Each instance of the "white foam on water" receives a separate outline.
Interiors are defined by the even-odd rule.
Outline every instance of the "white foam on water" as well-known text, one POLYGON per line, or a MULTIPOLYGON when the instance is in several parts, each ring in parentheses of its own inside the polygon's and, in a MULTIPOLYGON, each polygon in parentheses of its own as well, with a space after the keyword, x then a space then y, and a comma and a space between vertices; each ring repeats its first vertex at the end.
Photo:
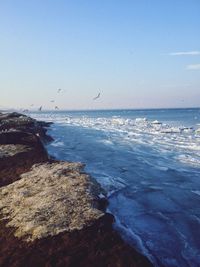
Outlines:
POLYGON ((200 167, 200 159, 199 157, 195 157, 195 155, 190 156, 192 155, 183 154, 185 155, 181 155, 177 156, 177 159, 181 162, 186 164, 191 165, 198 167, 200 167))
POLYGON ((157 125, 161 125, 162 123, 157 120, 155 120, 150 123, 157 125))
POLYGON ((118 177, 113 177, 106 174, 105 175, 98 178, 98 182, 100 183, 102 188, 108 192, 108 197, 109 197, 115 193, 118 192, 127 186, 127 184, 122 178, 118 177))
MULTIPOLYGON (((194 219, 195 217, 195 219, 200 225, 200 218, 198 216, 194 215, 192 215, 194 219)), ((200 192, 199 191, 199 193, 200 193, 200 192)))
POLYGON ((148 187, 151 189, 156 190, 163 190, 163 187, 159 186, 156 186, 152 185, 148 187))
POLYGON ((200 128, 198 128, 198 130, 197 128, 195 132, 198 134, 200 134, 200 128))
POLYGON ((168 167, 162 166, 155 166, 156 169, 163 171, 168 171, 170 169, 168 167))
MULTIPOLYGON (((127 240, 128 238, 129 243, 135 248, 149 259, 154 265, 154 267, 159 267, 154 256, 152 255, 151 254, 147 247, 146 247, 144 243, 138 234, 131 229, 132 228, 127 227, 123 224, 121 222, 119 219, 120 218, 115 217, 115 222, 114 227, 119 230, 122 234, 123 238, 127 240)), ((107 211, 107 212, 111 212, 108 208, 107 211)))
POLYGON ((169 128, 165 128, 161 130, 161 133, 171 134, 174 133, 180 133, 181 131, 181 129, 176 127, 171 127, 169 128))
POLYGON ((97 141, 108 145, 113 145, 113 142, 110 140, 105 139, 103 140, 97 141))
POLYGON ((58 147, 63 147, 64 146, 64 142, 59 141, 55 141, 51 143, 51 146, 58 147))
MULTIPOLYGON (((64 113, 36 113, 32 115, 38 120, 52 121, 61 125, 68 125, 89 128, 106 132, 110 134, 117 134, 119 138, 117 141, 141 145, 149 146, 163 153, 173 150, 177 155, 173 158, 184 164, 189 164, 198 167, 200 163, 200 128, 195 130, 191 127, 186 127, 183 125, 179 126, 172 126, 161 122, 155 119, 151 121, 144 117, 131 119, 118 116, 106 117, 100 117, 96 118, 87 116, 68 116, 64 113), (190 151, 190 155, 188 155, 188 151, 190 151)), ((113 140, 101 140, 107 145, 113 145, 113 140)))
POLYGON ((191 190, 191 192, 199 196, 200 196, 200 190, 191 190))

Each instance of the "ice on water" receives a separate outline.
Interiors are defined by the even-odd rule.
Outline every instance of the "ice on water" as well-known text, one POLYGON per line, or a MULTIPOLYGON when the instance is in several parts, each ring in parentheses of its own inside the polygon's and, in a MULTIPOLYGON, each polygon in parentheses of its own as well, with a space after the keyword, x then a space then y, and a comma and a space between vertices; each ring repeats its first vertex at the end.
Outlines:
MULTIPOLYGON (((76 116, 70 116, 64 113, 52 113, 50 116, 47 112, 46 114, 38 114, 34 116, 50 121, 54 121, 57 123, 64 125, 70 125, 77 126, 99 130, 107 132, 111 134, 113 133, 117 133, 122 142, 128 142, 131 144, 146 144, 144 145, 155 147, 162 152, 172 150, 177 152, 176 159, 183 163, 199 166, 200 162, 200 129, 196 127, 186 127, 182 125, 177 126, 173 126, 169 124, 163 123, 157 119, 153 120, 149 120, 145 117, 129 118, 119 116, 103 117, 89 117, 88 115, 76 116)), ((112 140, 103 140, 108 144, 112 144, 112 140)))
POLYGON ((200 167, 200 136, 199 132, 200 114, 198 110, 189 111, 185 110, 175 111, 162 110, 146 112, 142 111, 94 112, 74 112, 36 113, 32 115, 36 118, 55 122, 50 131, 56 141, 48 146, 48 152, 61 159, 86 162, 86 171, 98 180, 107 193, 110 203, 108 209, 117 217, 116 226, 130 242, 137 246, 138 250, 143 251, 153 262, 155 266, 180 267, 198 267, 200 260, 200 167))

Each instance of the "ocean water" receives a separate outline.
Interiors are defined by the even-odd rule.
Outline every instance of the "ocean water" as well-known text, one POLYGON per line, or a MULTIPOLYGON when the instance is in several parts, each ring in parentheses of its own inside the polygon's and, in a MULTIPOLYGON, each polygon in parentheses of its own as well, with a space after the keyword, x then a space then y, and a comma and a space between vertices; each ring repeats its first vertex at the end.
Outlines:
POLYGON ((160 109, 158 110, 131 110, 75 111, 35 112, 30 115, 39 120, 53 121, 54 123, 49 130, 55 141, 47 146, 49 153, 60 160, 79 161, 86 164, 85 170, 89 173, 99 182, 109 198, 108 211, 114 214, 116 220, 115 227, 127 241, 150 259, 155 266, 180 267, 200 267, 200 109, 160 109))

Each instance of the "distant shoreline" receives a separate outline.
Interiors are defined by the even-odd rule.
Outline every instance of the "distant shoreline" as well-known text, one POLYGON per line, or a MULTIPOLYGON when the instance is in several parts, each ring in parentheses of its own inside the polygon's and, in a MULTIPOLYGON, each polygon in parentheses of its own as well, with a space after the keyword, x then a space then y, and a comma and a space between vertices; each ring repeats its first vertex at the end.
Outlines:
MULTIPOLYGON (((42 112, 40 113, 47 112, 57 112, 55 113, 64 112, 91 112, 108 111, 129 111, 141 111, 162 110, 187 110, 189 109, 196 110, 200 109, 200 107, 170 107, 168 108, 122 108, 104 109, 61 109, 57 110, 53 109, 45 109, 45 108, 41 111, 36 110, 38 109, 31 109, 27 111, 29 112, 23 112, 25 113, 38 112, 42 112)), ((7 108, 9 109, 0 109, 0 112, 19 112, 23 113, 21 109, 11 109, 7 108)))

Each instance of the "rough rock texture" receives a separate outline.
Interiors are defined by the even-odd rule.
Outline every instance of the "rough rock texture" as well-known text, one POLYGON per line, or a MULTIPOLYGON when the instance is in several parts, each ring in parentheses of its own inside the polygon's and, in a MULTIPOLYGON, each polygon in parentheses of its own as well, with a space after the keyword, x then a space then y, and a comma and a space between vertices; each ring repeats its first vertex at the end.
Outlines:
POLYGON ((9 144, 11 145, 7 144, 9 145, 0 145, 0 159, 7 158, 11 157, 19 153, 22 153, 28 151, 26 150, 31 150, 31 148, 24 145, 15 145, 9 144))
MULTIPOLYGON (((33 164, 47 161, 48 160, 48 156, 46 152, 41 143, 41 142, 37 143, 36 141, 35 146, 31 146, 19 144, 11 145, 13 144, 6 144, 0 145, 0 186, 2 186, 10 184, 10 183, 19 179, 21 174, 27 171, 31 168, 33 164)), ((35 136, 32 137, 35 138, 35 136)))
POLYGON ((118 234, 112 229, 113 216, 109 214, 106 214, 91 225, 80 230, 76 230, 70 233, 63 232, 55 236, 39 239, 32 242, 21 242, 18 238, 14 237, 12 228, 6 228, 0 221, 0 266, 3 267, 37 267, 95 267, 153 267, 145 257, 141 255, 122 241, 118 234))
POLYGON ((48 161, 48 155, 41 141, 46 141, 51 139, 46 134, 46 127, 44 130, 41 125, 34 120, 23 115, 16 113, 12 113, 10 114, 0 114, 0 174, 0 187, 8 184, 19 179, 21 174, 27 171, 31 168, 33 164, 48 161), (10 151, 8 151, 10 147, 10 151))
POLYGON ((46 134, 47 130, 47 127, 52 123, 43 122, 39 122, 34 119, 30 118, 25 115, 14 112, 12 113, 0 114, 0 131, 17 130, 21 131, 22 132, 27 132, 38 135, 43 141, 43 142, 47 142, 52 141, 52 138, 46 134))
POLYGON ((97 196, 99 192, 99 186, 87 175, 82 170, 82 165, 78 163, 61 162, 49 159, 42 142, 52 140, 46 134, 47 123, 39 123, 32 119, 17 113, 10 114, 0 114, 0 187, 0 212, 0 267, 7 267, 65 267, 142 267, 153 266, 150 262, 123 241, 113 229, 112 225, 114 220, 113 216, 102 211, 100 207, 105 206, 106 201, 100 202, 97 196))
POLYGON ((20 180, 0 189, 0 208, 2 211, 2 219, 6 219, 8 221, 7 226, 14 227, 16 230, 14 235, 27 241, 31 241, 49 236, 54 236, 61 232, 68 231, 79 230, 95 221, 104 215, 104 213, 94 207, 94 197, 90 181, 89 176, 81 172, 81 164, 77 163, 59 162, 55 163, 47 163, 38 165, 34 165, 31 171, 23 174, 20 180))

